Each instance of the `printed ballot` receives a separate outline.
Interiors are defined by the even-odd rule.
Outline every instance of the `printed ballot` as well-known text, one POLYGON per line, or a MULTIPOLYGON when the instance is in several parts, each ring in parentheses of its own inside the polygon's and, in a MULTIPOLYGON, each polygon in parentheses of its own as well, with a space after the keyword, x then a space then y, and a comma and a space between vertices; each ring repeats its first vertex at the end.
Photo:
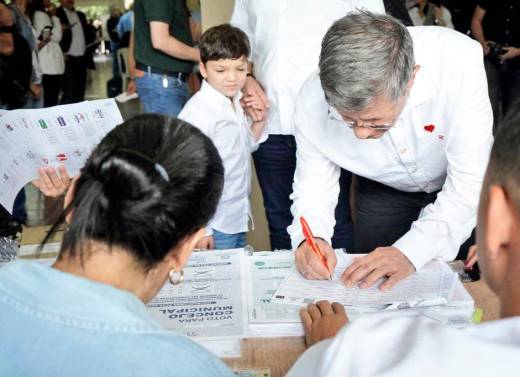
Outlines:
POLYGON ((117 105, 113 99, 104 99, 42 109, 16 110, 0 113, 0 148, 3 157, 0 162, 0 204, 11 213, 15 198, 20 190, 30 181, 38 178, 38 169, 43 166, 57 167, 64 164, 70 176, 77 175, 93 149, 108 132, 123 121, 117 105))
POLYGON ((362 307, 380 309, 390 308, 401 309, 407 309, 413 307, 442 305, 446 304, 452 292, 456 275, 445 262, 435 260, 429 263, 422 269, 396 284, 393 288, 384 291, 378 290, 381 280, 368 289, 362 289, 357 286, 347 287, 340 281, 340 276, 352 262, 354 256, 336 251, 338 262, 331 280, 307 280, 294 268, 278 288, 272 299, 273 303, 300 305, 311 303, 320 300, 336 301, 347 307, 362 307))
POLYGON ((148 305, 150 313, 166 328, 175 330, 193 338, 208 339, 241 338, 246 337, 247 323, 246 292, 245 279, 242 268, 243 249, 208 251, 193 253, 184 269, 184 279, 182 284, 173 286, 168 281, 158 294, 148 305))

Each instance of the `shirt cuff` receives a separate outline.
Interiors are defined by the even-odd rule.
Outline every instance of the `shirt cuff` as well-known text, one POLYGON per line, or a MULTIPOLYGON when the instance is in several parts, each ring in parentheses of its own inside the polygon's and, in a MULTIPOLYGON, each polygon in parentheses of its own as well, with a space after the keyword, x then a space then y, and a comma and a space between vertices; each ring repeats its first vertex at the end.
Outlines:
MULTIPOLYGON (((305 242, 305 238, 301 229, 301 225, 300 227, 298 223, 292 225, 288 227, 288 231, 290 235, 292 248, 295 251, 304 240, 305 242)), ((331 237, 323 236, 324 232, 319 230, 313 229, 314 238, 320 238, 327 242, 331 246, 331 237)))
POLYGON ((415 268, 417 272, 426 264, 432 260, 437 256, 432 248, 428 247, 425 238, 416 232, 412 230, 404 235, 392 245, 401 251, 409 260, 415 268))

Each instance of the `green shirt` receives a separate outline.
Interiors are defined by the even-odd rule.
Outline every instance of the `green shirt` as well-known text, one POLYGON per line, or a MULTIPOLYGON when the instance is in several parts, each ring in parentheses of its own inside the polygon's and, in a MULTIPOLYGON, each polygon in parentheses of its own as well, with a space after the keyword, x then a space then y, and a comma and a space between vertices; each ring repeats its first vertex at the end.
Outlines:
POLYGON ((171 36, 188 45, 193 46, 189 21, 190 15, 184 0, 136 0, 134 4, 134 51, 136 62, 154 68, 170 72, 184 72, 188 73, 192 71, 193 62, 179 59, 170 56, 154 48, 152 44, 150 29, 150 21, 159 21, 169 24, 169 30, 171 36))

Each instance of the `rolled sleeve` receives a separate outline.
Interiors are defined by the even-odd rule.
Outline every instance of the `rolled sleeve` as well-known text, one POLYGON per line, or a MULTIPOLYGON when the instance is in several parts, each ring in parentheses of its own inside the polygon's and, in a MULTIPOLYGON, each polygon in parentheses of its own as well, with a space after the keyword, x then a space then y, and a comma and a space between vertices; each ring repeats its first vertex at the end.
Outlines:
POLYGON ((468 51, 468 58, 461 63, 459 93, 453 97, 457 99, 456 112, 452 118, 452 128, 447 147, 447 177, 444 185, 435 202, 424 208, 419 217, 412 225, 411 229, 393 245, 406 255, 417 270, 430 260, 437 257, 447 260, 454 260, 462 243, 468 239, 476 224, 477 210, 480 193, 493 141, 492 132, 493 117, 488 94, 487 81, 483 63, 482 51, 476 41, 468 51))

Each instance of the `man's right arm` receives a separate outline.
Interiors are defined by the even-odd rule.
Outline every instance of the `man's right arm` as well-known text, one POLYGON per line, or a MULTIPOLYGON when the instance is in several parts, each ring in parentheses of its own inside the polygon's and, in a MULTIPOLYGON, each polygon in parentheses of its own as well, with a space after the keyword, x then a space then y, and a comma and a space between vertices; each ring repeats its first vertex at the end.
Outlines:
POLYGON ((160 21, 150 21, 150 30, 152 46, 156 49, 166 54, 178 59, 192 61, 196 62, 200 61, 200 55, 199 50, 182 42, 170 35, 170 24, 160 21))

